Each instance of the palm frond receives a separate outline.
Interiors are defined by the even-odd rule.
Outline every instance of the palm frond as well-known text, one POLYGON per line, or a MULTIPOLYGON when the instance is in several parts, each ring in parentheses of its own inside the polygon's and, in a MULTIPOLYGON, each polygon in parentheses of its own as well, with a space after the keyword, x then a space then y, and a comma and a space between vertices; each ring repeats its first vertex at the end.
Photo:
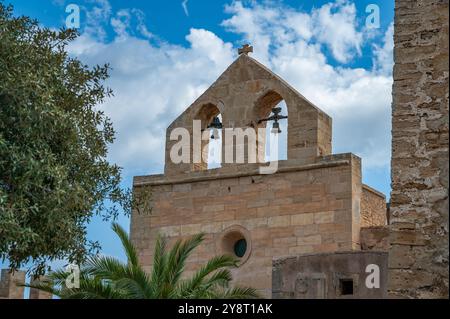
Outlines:
POLYGON ((44 282, 33 282, 35 283, 25 284, 21 284, 17 286, 19 286, 31 288, 46 292, 47 292, 60 298, 61 298, 62 293, 60 288, 53 286, 53 284, 52 283, 44 282))
POLYGON ((116 289, 113 283, 97 279, 89 278, 85 278, 80 281, 80 288, 78 289, 63 290, 63 298, 66 299, 128 299, 128 292, 121 289, 116 289))
POLYGON ((209 277, 194 289, 190 290, 186 290, 180 293, 180 295, 176 298, 189 299, 209 299, 216 294, 220 296, 220 292, 227 288, 232 280, 232 276, 229 269, 222 269, 217 271, 209 277))
POLYGON ((228 269, 222 269, 217 271, 205 280, 205 282, 201 285, 203 286, 207 289, 218 287, 227 287, 228 285, 232 280, 232 275, 230 270, 228 269))
POLYGON ((200 233, 191 237, 183 242, 180 240, 175 244, 174 248, 170 251, 166 267, 166 280, 169 285, 175 286, 180 278, 184 270, 187 259, 195 248, 197 248, 204 239, 204 234, 200 233))
POLYGON ((25 286, 45 291, 64 299, 135 299, 158 298, 255 298, 259 297, 255 289, 243 287, 228 288, 233 276, 229 268, 237 266, 238 260, 233 257, 225 255, 212 258, 189 279, 181 280, 187 260, 192 253, 194 249, 198 247, 205 237, 201 233, 183 241, 179 239, 171 249, 167 252, 167 239, 161 235, 157 237, 153 260, 153 269, 151 275, 147 274, 139 263, 137 253, 126 232, 115 222, 112 227, 121 240, 128 258, 128 263, 124 263, 116 258, 98 255, 87 259, 80 269, 79 288, 68 288, 65 281, 71 273, 61 270, 51 272, 44 281, 34 283, 25 286))
POLYGON ((82 269, 83 273, 91 275, 95 277, 99 277, 103 279, 114 280, 126 276, 127 270, 127 266, 117 259, 112 257, 106 256, 95 256, 87 259, 86 263, 83 265, 82 269))
POLYGON ((153 292, 152 295, 157 296, 161 293, 160 292, 164 278, 164 273, 166 266, 166 258, 167 260, 166 252, 167 240, 164 236, 159 235, 156 242, 153 260, 153 266, 151 279, 151 283, 153 292))
POLYGON ((66 281, 66 280, 70 275, 71 273, 61 269, 62 270, 56 270, 48 274, 47 277, 48 281, 49 281, 55 286, 61 286, 65 285, 66 281))
POLYGON ((206 286, 204 285, 212 286, 216 284, 223 283, 231 280, 231 273, 224 269, 220 272, 215 274, 210 278, 208 279, 208 283, 204 282, 206 278, 214 272, 220 269, 230 267, 236 267, 238 262, 237 258, 227 255, 223 255, 214 257, 207 262, 208 263, 195 273, 191 279, 184 282, 180 284, 179 292, 180 296, 187 296, 193 294, 193 292, 201 286, 206 286))
POLYGON ((133 264, 126 265, 114 258, 105 256, 89 258, 88 260, 83 268, 83 272, 100 279, 115 282, 115 284, 123 289, 130 289, 131 295, 136 299, 147 298, 151 296, 151 280, 141 267, 132 265, 133 264))
POLYGON ((131 242, 131 241, 126 231, 117 223, 113 223, 112 226, 113 231, 117 234, 120 239, 125 252, 128 259, 128 262, 135 266, 139 266, 139 262, 138 255, 135 248, 131 242))
POLYGON ((224 292, 219 292, 216 296, 217 299, 254 299, 261 298, 260 294, 255 290, 257 289, 246 287, 233 287, 233 288, 222 291, 224 292))
POLYGON ((128 278, 123 278, 116 280, 114 283, 116 288, 120 290, 126 291, 130 299, 147 299, 148 297, 143 289, 143 287, 136 281, 132 279, 128 278))

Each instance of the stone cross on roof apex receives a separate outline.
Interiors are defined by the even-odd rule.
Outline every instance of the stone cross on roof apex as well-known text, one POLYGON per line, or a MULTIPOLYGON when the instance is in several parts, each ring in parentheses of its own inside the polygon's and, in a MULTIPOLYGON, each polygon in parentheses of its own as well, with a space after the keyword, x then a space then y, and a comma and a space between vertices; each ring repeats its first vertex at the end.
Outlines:
POLYGON ((238 49, 238 53, 239 55, 244 54, 248 55, 248 53, 252 53, 253 51, 253 46, 248 45, 250 44, 247 44, 243 45, 243 47, 238 49))

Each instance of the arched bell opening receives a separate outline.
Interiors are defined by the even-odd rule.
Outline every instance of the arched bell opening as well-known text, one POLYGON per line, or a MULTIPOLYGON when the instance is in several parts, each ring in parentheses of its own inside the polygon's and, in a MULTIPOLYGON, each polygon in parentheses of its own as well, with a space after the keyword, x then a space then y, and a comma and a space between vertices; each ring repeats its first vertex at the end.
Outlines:
POLYGON ((221 114, 216 115, 212 121, 209 125, 210 134, 209 138, 208 151, 208 155, 207 169, 211 169, 218 168, 222 167, 222 143, 223 139, 222 132, 222 126, 223 120, 221 114))
MULTIPOLYGON (((193 120, 201 120, 201 140, 200 155, 193 154, 194 163, 193 168, 194 171, 211 169, 221 167, 222 149, 222 116, 219 109, 216 105, 210 103, 202 106, 193 120)), ((193 152, 197 151, 194 147, 193 152)))
POLYGON ((257 120, 258 136, 258 157, 260 162, 265 162, 281 160, 287 160, 288 124, 287 118, 288 114, 288 109, 286 103, 280 94, 274 91, 269 91, 256 102, 255 107, 255 116, 257 120))

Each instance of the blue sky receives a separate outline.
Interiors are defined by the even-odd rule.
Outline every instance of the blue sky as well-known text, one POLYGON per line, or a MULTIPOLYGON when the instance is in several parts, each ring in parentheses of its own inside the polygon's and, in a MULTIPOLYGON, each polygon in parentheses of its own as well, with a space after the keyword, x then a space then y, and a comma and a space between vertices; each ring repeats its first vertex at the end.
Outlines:
MULTIPOLYGON (((255 47, 254 57, 280 75, 310 100, 333 117, 333 153, 353 152, 363 158, 363 181, 389 195, 390 126, 392 71, 392 26, 394 1, 378 0, 348 1, 344 0, 328 1, 319 0, 239 1, 170 0, 166 1, 114 0, 41 0, 37 1, 9 0, 15 7, 15 14, 31 16, 39 20, 42 25, 53 28, 63 27, 67 16, 65 9, 68 4, 77 4, 81 10, 80 31, 82 36, 69 47, 70 53, 90 65, 110 62, 113 69, 108 84, 115 92, 115 97, 100 106, 112 119, 117 132, 117 140, 110 148, 109 158, 124 168, 124 187, 131 187, 132 176, 159 173, 163 172, 165 128, 216 79, 237 56, 237 48, 248 41, 255 47), (380 11, 380 28, 368 28, 366 24, 366 6, 376 4, 380 11)), ((96 218, 89 226, 89 238, 101 241, 104 254, 124 257, 108 223, 96 218)), ((119 222, 128 229, 129 219, 121 216, 119 222)))

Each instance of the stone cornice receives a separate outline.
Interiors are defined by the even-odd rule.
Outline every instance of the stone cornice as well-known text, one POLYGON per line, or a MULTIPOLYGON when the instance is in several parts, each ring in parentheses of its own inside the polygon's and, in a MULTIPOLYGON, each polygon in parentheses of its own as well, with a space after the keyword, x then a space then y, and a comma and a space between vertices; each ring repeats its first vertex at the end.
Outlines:
MULTIPOLYGON (((147 186, 155 186, 177 184, 197 182, 226 179, 243 177, 264 175, 259 173, 259 168, 254 169, 248 169, 241 171, 223 173, 218 170, 213 173, 215 174, 192 176, 194 173, 183 175, 172 176, 168 177, 164 175, 155 175, 135 177, 133 184, 134 187, 147 186)), ((293 166, 281 166, 276 173, 268 175, 274 175, 282 173, 301 171, 312 170, 333 167, 351 165, 351 158, 345 159, 332 160, 309 164, 293 166)))

